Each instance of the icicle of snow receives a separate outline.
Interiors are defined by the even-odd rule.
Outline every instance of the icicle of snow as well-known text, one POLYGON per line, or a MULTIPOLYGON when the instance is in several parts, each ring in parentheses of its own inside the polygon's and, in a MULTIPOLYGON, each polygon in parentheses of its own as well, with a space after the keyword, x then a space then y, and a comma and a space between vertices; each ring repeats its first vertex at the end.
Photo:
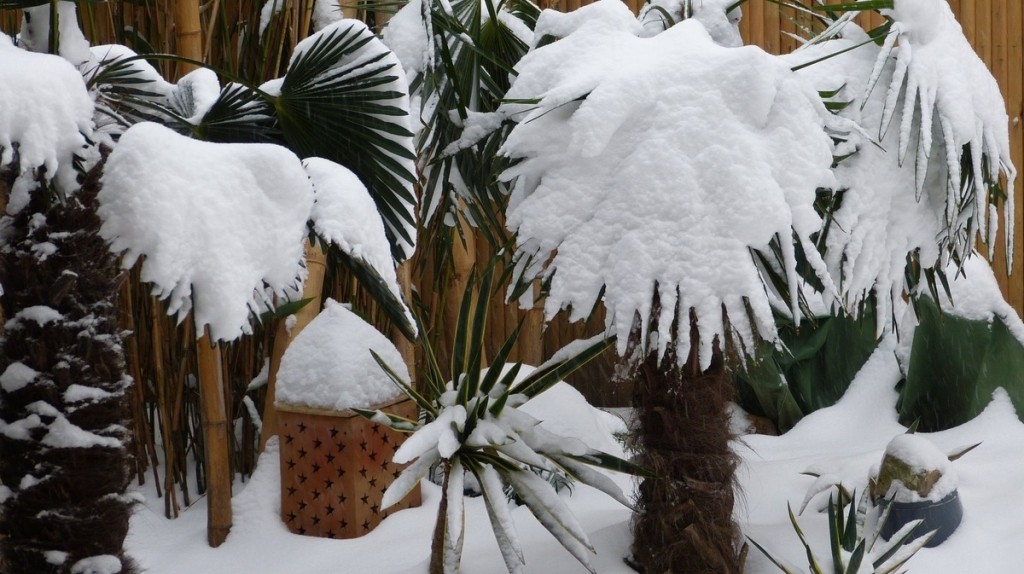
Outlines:
POLYGON ((269 377, 270 359, 266 357, 260 370, 247 386, 246 393, 259 389, 267 385, 269 381, 269 377))
POLYGON ((168 301, 168 314, 179 313, 179 320, 194 304, 196 333, 201 335, 208 324, 213 340, 231 340, 251 331, 250 314, 272 308, 274 295, 283 296, 304 281, 303 244, 313 199, 312 189, 298 159, 286 148, 265 144, 215 144, 189 139, 155 123, 140 123, 127 130, 107 162, 98 212, 103 221, 101 233, 115 252, 126 252, 122 264, 129 269, 143 254, 142 280, 153 284, 155 295, 168 301))

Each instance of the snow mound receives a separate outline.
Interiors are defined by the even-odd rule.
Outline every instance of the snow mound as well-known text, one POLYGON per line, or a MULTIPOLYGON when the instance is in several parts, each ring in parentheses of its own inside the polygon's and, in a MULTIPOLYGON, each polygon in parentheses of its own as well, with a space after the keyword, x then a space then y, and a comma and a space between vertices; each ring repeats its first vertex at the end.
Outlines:
POLYGON ((1003 322, 1018 341, 1024 347, 1024 323, 1013 307, 1004 299, 1000 288, 991 268, 983 258, 975 254, 958 269, 955 263, 950 263, 946 270, 949 279, 950 300, 943 290, 939 290, 941 307, 953 315, 972 320, 990 322, 997 318, 1003 322))
POLYGON ((343 305, 332 300, 327 300, 324 310, 293 340, 282 358, 277 380, 275 400, 280 403, 319 409, 339 411, 351 408, 370 408, 392 400, 402 395, 399 389, 372 357, 370 350, 378 354, 390 368, 405 381, 409 381, 409 375, 401 354, 386 337, 343 305))
POLYGON ((180 321, 194 305, 196 331, 200 336, 207 325, 214 340, 231 340, 251 331, 250 315, 271 308, 275 295, 284 295, 302 283, 306 272, 301 265, 313 191, 296 155, 282 147, 266 144, 216 144, 192 140, 155 123, 140 123, 127 130, 107 162, 98 212, 103 221, 101 233, 115 252, 126 252, 122 264, 128 269, 143 255, 141 280, 154 285, 154 294, 168 302, 168 314, 177 313, 180 321))
MULTIPOLYGON (((956 472, 947 456, 926 438, 915 434, 903 434, 897 436, 887 445, 883 459, 882 468, 885 473, 886 459, 894 459, 906 465, 916 478, 937 471, 940 476, 927 493, 923 495, 918 493, 911 485, 905 484, 895 489, 895 502, 910 503, 926 500, 937 502, 954 492, 957 488, 958 480, 956 472)), ((894 478, 893 485, 902 481, 894 478)))

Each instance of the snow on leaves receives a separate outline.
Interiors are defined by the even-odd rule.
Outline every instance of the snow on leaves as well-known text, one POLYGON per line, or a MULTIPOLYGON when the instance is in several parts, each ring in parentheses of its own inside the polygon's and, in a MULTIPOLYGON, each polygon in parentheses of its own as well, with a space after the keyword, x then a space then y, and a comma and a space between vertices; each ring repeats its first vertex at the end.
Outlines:
POLYGON ((76 154, 82 154, 86 144, 86 137, 92 133, 93 105, 79 72, 66 60, 57 56, 29 52, 12 45, 7 37, 0 34, 0 112, 0 167, 9 167, 17 159, 16 170, 21 173, 13 186, 7 212, 14 215, 29 202, 28 192, 35 187, 36 170, 42 168, 46 179, 54 179, 62 191, 69 192, 77 188, 73 163, 76 154))
POLYGON ((680 358, 689 355, 689 326, 669 333, 674 316, 697 311, 702 366, 710 364, 713 339, 727 335, 722 310, 728 314, 733 335, 748 349, 756 334, 774 340, 775 328, 768 293, 750 250, 767 251, 773 239, 780 239, 785 277, 796 284, 795 236, 822 277, 825 270, 809 240, 821 223, 813 207, 817 187, 833 187, 831 143, 823 128, 825 112, 817 95, 776 59, 756 48, 726 49, 715 44, 701 25, 690 19, 652 38, 641 38, 599 21, 585 23, 574 33, 523 58, 508 99, 540 103, 508 103, 500 109, 518 122, 502 151, 522 161, 504 175, 518 180, 509 204, 507 226, 519 234, 518 254, 520 279, 551 279, 545 311, 549 318, 562 308, 571 307, 573 320, 586 316, 603 290, 609 325, 617 334, 620 354, 625 350, 636 314, 644 330, 650 323, 652 293, 657 288, 663 309, 657 320, 659 354, 674 340, 680 358))
POLYGON ((305 276, 303 246, 309 219, 355 259, 364 261, 385 279, 392 293, 399 293, 392 259, 384 255, 390 252, 380 221, 363 186, 340 167, 325 160, 310 158, 304 166, 287 148, 268 144, 214 144, 185 137, 155 123, 140 123, 127 130, 106 163, 99 212, 104 221, 101 233, 115 252, 124 252, 123 266, 128 269, 143 255, 142 280, 154 284, 154 293, 168 302, 168 313, 183 317, 194 306, 197 335, 209 324, 214 340, 231 340, 251 331, 250 316, 272 308, 275 297, 294 297, 305 276), (339 213, 374 215, 357 220, 339 213))

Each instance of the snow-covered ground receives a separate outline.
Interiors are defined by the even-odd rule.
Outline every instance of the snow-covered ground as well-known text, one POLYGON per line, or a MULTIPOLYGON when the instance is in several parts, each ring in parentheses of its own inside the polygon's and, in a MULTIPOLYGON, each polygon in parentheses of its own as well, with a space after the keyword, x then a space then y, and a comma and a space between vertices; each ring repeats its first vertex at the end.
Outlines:
MULTIPOLYGON (((270 444, 251 480, 238 488, 234 501, 235 524, 225 544, 216 550, 206 546, 206 499, 200 499, 175 521, 163 518, 162 501, 152 497, 135 513, 127 543, 128 552, 151 574, 214 572, 282 573, 368 572, 377 574, 425 572, 440 488, 425 483, 423 507, 397 512, 366 537, 350 540, 327 540, 290 534, 279 519, 279 468, 275 443, 270 444)), ((814 479, 801 473, 807 470, 838 475, 847 486, 863 491, 870 467, 879 463, 888 440, 906 430, 896 422, 894 385, 899 376, 891 345, 883 343, 838 404, 810 415, 783 437, 748 435, 734 445, 743 460, 738 474, 741 492, 736 513, 745 533, 779 556, 806 571, 805 553, 787 518, 787 501, 797 510, 814 479)), ((983 440, 982 445, 954 463, 965 517, 958 531, 940 547, 920 551, 909 563, 910 572, 934 574, 997 573, 1019 571, 1018 542, 1024 539, 1024 488, 1024 428, 1008 399, 998 393, 986 411, 971 422, 948 431, 924 435, 945 453, 983 440)), ((588 532, 598 554, 592 562, 599 573, 631 573, 623 561, 630 543, 628 510, 598 491, 579 485, 568 502, 588 532)), ((512 511, 526 553, 527 573, 583 573, 585 569, 563 550, 523 506, 512 511)), ((481 499, 468 499, 464 570, 468 574, 500 574, 505 570, 481 499)), ((829 556, 826 517, 816 510, 826 504, 826 493, 813 499, 799 520, 821 560, 829 556)), ((747 574, 778 572, 756 549, 751 548, 747 563, 747 574)), ((629 478, 616 478, 627 491, 631 488, 629 478)), ((587 414, 571 408, 574 417, 587 414)))

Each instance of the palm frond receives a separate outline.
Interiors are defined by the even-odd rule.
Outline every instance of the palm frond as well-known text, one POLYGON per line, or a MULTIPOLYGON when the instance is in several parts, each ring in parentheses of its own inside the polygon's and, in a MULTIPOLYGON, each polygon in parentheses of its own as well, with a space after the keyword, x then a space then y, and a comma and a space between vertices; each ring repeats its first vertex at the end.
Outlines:
POLYGON ((343 20, 300 43, 280 85, 280 91, 272 99, 279 127, 288 146, 301 157, 320 157, 334 161, 351 169, 367 187, 383 218, 395 258, 400 261, 410 256, 414 245, 415 213, 413 145, 408 116, 408 97, 401 67, 397 59, 363 23, 353 20, 343 20))

